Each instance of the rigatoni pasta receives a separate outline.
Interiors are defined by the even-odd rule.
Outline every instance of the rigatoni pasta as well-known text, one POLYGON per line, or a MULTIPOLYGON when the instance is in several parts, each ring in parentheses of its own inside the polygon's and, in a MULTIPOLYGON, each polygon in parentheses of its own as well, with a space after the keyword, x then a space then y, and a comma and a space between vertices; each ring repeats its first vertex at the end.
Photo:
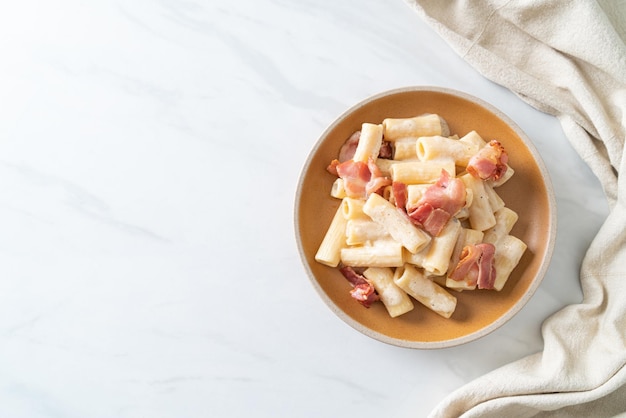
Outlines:
POLYGON ((372 282, 388 312, 391 317, 396 317, 414 309, 414 305, 406 292, 396 285, 393 279, 395 270, 388 268, 369 267, 362 274, 372 282))
POLYGON ((328 193, 341 202, 315 256, 316 261, 331 267, 338 267, 353 287, 350 293, 359 302, 367 307, 380 300, 393 318, 414 310, 413 299, 444 318, 450 318, 455 311, 457 300, 450 291, 479 291, 483 289, 502 290, 527 248, 526 243, 510 234, 518 216, 498 194, 497 188, 512 177, 513 171, 508 162, 508 154, 497 140, 486 141, 474 130, 462 136, 450 134, 447 122, 436 113, 406 118, 387 118, 381 123, 363 123, 359 131, 350 137, 350 141, 358 140, 352 154, 346 157, 344 147, 341 161, 333 160, 327 169, 337 177, 328 193))
POLYGON ((331 267, 337 267, 340 261, 341 255, 341 249, 347 246, 345 235, 345 230, 347 221, 343 214, 341 207, 339 207, 334 216, 321 244, 315 256, 316 261, 331 267))
POLYGON ((404 267, 396 270, 394 281, 396 285, 425 306, 440 315, 446 318, 450 318, 456 307, 457 299, 452 295, 432 280, 426 277, 423 272, 410 265, 404 267))
POLYGON ((446 121, 437 114, 427 114, 409 118, 387 118, 383 121, 384 133, 385 138, 390 141, 394 141, 399 138, 428 136, 437 135, 441 135, 445 136, 449 135, 449 129, 446 121))
POLYGON ((430 137, 421 137, 416 142, 416 154, 419 159, 423 161, 425 160, 450 159, 458 166, 466 166, 472 156, 478 152, 479 147, 477 144, 439 136, 432 136, 430 137))
POLYGON ((353 158, 354 161, 359 161, 367 163, 371 159, 375 159, 379 152, 382 144, 383 126, 369 123, 363 123, 360 136, 353 158))
POLYGON ((391 238, 385 238, 376 240, 364 245, 360 245, 348 246, 340 249, 340 258, 343 265, 353 267, 371 266, 374 267, 399 267, 403 265, 402 245, 391 238))
POLYGON ((426 232, 418 228, 392 204, 376 193, 372 193, 367 200, 362 210, 376 222, 385 228, 388 233, 411 253, 415 253, 426 246, 431 239, 426 232))
POLYGON ((448 270, 451 257, 456 243, 462 228, 460 223, 456 218, 452 218, 443 229, 438 236, 433 238, 424 259, 422 263, 422 267, 428 274, 437 276, 445 274, 448 270))
POLYGON ((399 161, 403 161, 418 160, 416 145, 419 138, 411 137, 407 137, 405 138, 401 138, 396 140, 393 145, 394 149, 393 155, 393 159, 399 161))
POLYGON ((469 222, 472 228, 477 230, 484 231, 494 226, 496 222, 493 210, 491 206, 484 182, 467 173, 459 177, 461 178, 467 189, 472 190, 473 199, 472 205, 468 208, 469 212, 469 222))
POLYGON ((395 182, 400 182, 406 184, 423 184, 434 183, 440 178, 441 170, 445 170, 449 172, 455 172, 455 161, 451 159, 443 159, 441 160, 429 160, 402 162, 392 165, 390 168, 391 179, 395 182))
POLYGON ((345 233, 346 237, 346 243, 351 246, 362 245, 389 237, 391 237, 384 226, 370 219, 349 219, 346 225, 346 229, 345 233))
POLYGON ((516 237, 511 235, 506 235, 498 244, 499 251, 496 253, 495 260, 495 266, 496 276, 494 285, 494 289, 498 290, 502 290, 512 271, 517 265, 523 254, 526 250, 527 246, 523 241, 516 237))

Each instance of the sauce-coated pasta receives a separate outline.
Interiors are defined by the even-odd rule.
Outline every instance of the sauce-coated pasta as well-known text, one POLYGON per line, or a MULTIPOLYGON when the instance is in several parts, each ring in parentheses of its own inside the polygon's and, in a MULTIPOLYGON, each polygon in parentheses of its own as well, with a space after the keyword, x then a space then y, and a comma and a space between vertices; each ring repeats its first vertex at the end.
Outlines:
POLYGON ((352 286, 351 295, 366 308, 380 300, 393 318, 415 309, 411 299, 446 318, 453 316, 457 300, 453 292, 481 289, 501 290, 527 248, 524 242, 509 234, 518 217, 499 196, 496 189, 513 176, 513 169, 508 166, 508 154, 498 140, 485 141, 475 130, 460 138, 450 133, 446 121, 437 114, 403 119, 387 119, 381 124, 363 123, 362 129, 351 136, 327 169, 337 177, 329 194, 342 201, 315 257, 317 261, 331 267, 338 267, 352 286))

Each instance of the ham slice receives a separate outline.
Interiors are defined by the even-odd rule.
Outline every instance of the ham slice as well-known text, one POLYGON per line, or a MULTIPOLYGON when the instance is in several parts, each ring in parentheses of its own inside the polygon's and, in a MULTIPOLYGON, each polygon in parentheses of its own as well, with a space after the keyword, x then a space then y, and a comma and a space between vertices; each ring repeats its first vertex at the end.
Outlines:
POLYGON ((409 208, 407 212, 409 216, 415 223, 433 236, 438 236, 449 220, 453 216, 462 209, 466 202, 466 190, 463 181, 457 178, 453 178, 446 170, 442 170, 441 176, 437 182, 431 186, 427 188, 415 207, 409 208))
POLYGON ((496 274, 494 263, 495 247, 492 243, 479 243, 481 244, 469 245, 464 247, 458 264, 449 276, 452 280, 460 281, 464 280, 469 286, 477 285, 479 289, 494 289, 496 274))
POLYGON ((503 176, 507 169, 508 155, 500 142, 496 140, 492 140, 487 145, 482 148, 473 156, 470 159, 467 166, 467 171, 476 178, 479 178, 483 180, 498 180, 503 176))
POLYGON ((371 307, 371 304, 379 300, 380 298, 373 285, 367 278, 355 271, 352 267, 345 266, 340 268, 340 271, 353 287, 353 288, 350 292, 351 296, 361 304, 367 308, 371 307))

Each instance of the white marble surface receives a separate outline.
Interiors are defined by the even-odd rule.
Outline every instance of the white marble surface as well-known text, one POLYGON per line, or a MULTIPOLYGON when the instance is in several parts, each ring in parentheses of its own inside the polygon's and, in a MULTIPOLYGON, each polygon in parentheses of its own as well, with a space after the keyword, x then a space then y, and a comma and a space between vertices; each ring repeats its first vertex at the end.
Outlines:
POLYGON ((576 273, 586 248, 608 211, 598 183, 570 146, 556 120, 529 107, 510 92, 484 79, 465 63, 402 1, 176 0, 60 1, 27 0, 2 3, 0 18, 0 417, 338 417, 425 416, 448 392, 484 373, 542 348, 541 323, 550 314, 582 297, 576 273), (310 149, 326 126, 346 108, 376 92, 411 85, 437 85, 461 90, 486 100, 507 113, 532 138, 549 166, 558 200, 559 232, 551 268, 536 295, 510 323, 479 341, 451 349, 431 351, 401 349, 364 337, 338 319, 319 299, 300 264, 293 231, 293 200, 299 173, 310 149), (363 358, 371 360, 371 368, 360 367, 363 358))

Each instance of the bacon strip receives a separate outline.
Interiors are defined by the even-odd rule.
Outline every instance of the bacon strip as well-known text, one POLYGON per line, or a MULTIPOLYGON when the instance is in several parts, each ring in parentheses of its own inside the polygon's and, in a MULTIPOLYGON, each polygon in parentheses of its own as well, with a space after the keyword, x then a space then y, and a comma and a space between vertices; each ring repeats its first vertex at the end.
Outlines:
POLYGON ((467 166, 467 171, 476 178, 479 178, 483 180, 497 180, 503 176, 507 169, 508 155, 504 148, 498 140, 491 140, 486 146, 482 148, 473 156, 470 159, 467 166))
POLYGON ((333 159, 327 167, 328 168, 326 168, 328 172, 336 176, 338 176, 337 169, 337 167, 340 163, 341 162, 337 159, 333 159))
POLYGON ((464 183, 459 178, 452 178, 446 170, 442 170, 441 176, 437 182, 428 188, 427 188, 415 207, 409 208, 408 213, 409 217, 418 225, 428 232, 433 236, 438 236, 447 223, 449 219, 453 216, 465 205, 466 195, 466 191, 464 183))
POLYGON ((400 209, 406 212, 407 198, 407 187, 405 183, 399 182, 392 182, 392 193, 394 198, 395 206, 400 209))
POLYGON ((369 194, 378 192, 381 188, 393 184, 390 178, 384 176, 380 170, 380 169, 373 160, 369 160, 368 165, 371 175, 370 179, 366 186, 366 198, 369 194))
POLYGON ((370 160, 367 164, 359 161, 348 160, 346 162, 335 164, 335 168, 338 176, 344 180, 344 188, 348 197, 357 198, 367 198, 371 193, 375 193, 383 187, 391 184, 391 180, 383 175, 374 161, 370 160))
POLYGON ((490 243, 480 243, 482 244, 468 245, 463 248, 459 262, 453 271, 448 277, 459 282, 463 280, 470 286, 477 285, 479 289, 493 289, 496 276, 496 272, 494 264, 495 246, 490 243))
POLYGON ((361 131, 356 131, 347 139, 340 149, 338 156, 339 162, 344 162, 353 159, 356 150, 360 139, 361 131))
POLYGON ((361 274, 357 273, 352 267, 345 266, 340 268, 340 271, 353 287, 353 288, 350 292, 351 296, 368 309, 371 305, 371 304, 379 300, 380 298, 372 283, 361 274))
POLYGON ((440 208, 435 208, 430 202, 425 202, 410 212, 408 214, 410 218, 427 232, 433 236, 438 236, 445 226, 451 217, 449 213, 440 208))
MULTIPOLYGON (((341 147, 337 159, 333 159, 327 167, 327 171, 334 175, 338 176, 337 166, 345 162, 352 160, 354 156, 360 140, 361 132, 359 129, 353 133, 344 143, 341 147)), ((383 140, 377 158, 391 159, 393 155, 393 147, 390 141, 383 140)))
POLYGON ((496 272, 494 264, 495 246, 490 243, 479 244, 482 250, 482 253, 479 264, 479 271, 477 285, 479 289, 493 289, 496 277, 496 272))

